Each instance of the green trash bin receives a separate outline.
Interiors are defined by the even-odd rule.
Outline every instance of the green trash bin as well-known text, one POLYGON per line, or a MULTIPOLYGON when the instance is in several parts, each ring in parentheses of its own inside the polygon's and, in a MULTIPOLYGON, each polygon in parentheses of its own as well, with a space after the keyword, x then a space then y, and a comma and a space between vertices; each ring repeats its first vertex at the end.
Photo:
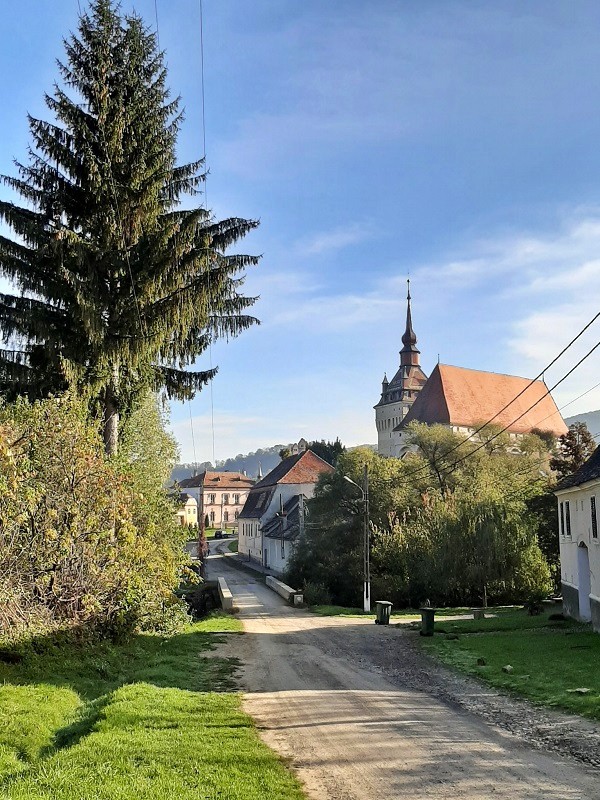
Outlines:
POLYGON ((434 632, 434 624, 435 608, 429 607, 423 607, 420 609, 421 615, 421 628, 420 635, 425 636, 433 636, 434 632))
POLYGON ((392 603, 388 601, 376 601, 376 618, 375 623, 382 625, 388 625, 390 620, 391 611, 392 603))

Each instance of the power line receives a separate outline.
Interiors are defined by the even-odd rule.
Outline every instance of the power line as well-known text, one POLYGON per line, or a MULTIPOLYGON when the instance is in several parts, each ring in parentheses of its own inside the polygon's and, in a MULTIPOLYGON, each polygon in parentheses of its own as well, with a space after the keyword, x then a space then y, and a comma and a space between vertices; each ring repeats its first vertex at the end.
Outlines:
POLYGON ((565 380, 596 350, 600 347, 600 341, 599 341, 558 381, 549 389, 534 403, 514 420, 472 451, 471 451, 453 464, 452 469, 465 460, 473 455, 481 449, 487 446, 492 441, 497 438, 509 428, 517 422, 536 406, 558 386, 565 380))
MULTIPOLYGON (((450 449, 444 456, 444 458, 457 450, 479 433, 528 390, 536 381, 540 379, 548 369, 556 363, 591 326, 600 316, 599 311, 560 352, 549 364, 545 366, 537 376, 529 381, 527 385, 499 411, 492 417, 469 435, 466 439, 459 442, 450 449)), ((491 441, 509 428, 531 410, 579 366, 600 344, 599 342, 575 367, 531 406, 516 419, 511 422, 489 441, 491 441)), ((405 477, 409 478, 424 472, 430 469, 429 465, 425 465, 410 473, 405 477)), ((555 412, 544 419, 554 415, 555 412)), ((589 391, 597 386, 593 386, 589 391)))
POLYGON ((156 34, 158 50, 160 51, 160 37, 159 28, 158 5, 158 0, 154 0, 155 15, 156 27, 156 34))
MULTIPOLYGON (((203 163, 205 171, 204 180, 204 195, 205 225, 208 217, 207 178, 206 165, 207 161, 206 146, 206 123, 205 100, 205 71, 204 48, 204 27, 203 0, 199 0, 200 20, 200 48, 201 70, 201 94, 202 128, 203 163)), ((209 363, 211 375, 209 386, 211 417, 212 449, 212 457, 213 463, 216 467, 215 445, 214 403, 213 370, 212 336, 209 336, 208 346, 209 348, 209 363)), ((207 276, 207 287, 209 298, 211 293, 211 283, 208 242, 205 237, 205 264, 207 276)))

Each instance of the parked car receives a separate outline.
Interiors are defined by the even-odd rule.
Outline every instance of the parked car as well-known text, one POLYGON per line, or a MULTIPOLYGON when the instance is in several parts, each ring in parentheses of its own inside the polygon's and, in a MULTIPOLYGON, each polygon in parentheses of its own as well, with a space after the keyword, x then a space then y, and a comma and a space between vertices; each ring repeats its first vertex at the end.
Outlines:
POLYGON ((221 539, 225 537, 226 535, 225 531, 221 530, 216 530, 214 536, 215 539, 221 539))

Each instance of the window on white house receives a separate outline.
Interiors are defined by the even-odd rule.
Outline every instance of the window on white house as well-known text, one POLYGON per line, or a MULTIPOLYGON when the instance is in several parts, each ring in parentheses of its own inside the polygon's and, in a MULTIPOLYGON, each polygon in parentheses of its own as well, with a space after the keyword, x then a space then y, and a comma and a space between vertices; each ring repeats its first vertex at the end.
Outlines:
POLYGON ((571 529, 570 506, 570 501, 565 501, 565 512, 566 534, 567 537, 571 537, 571 529))
POLYGON ((560 506, 559 529, 559 531, 560 535, 564 536, 565 534, 564 511, 564 503, 560 502, 559 506, 560 506))
POLYGON ((590 497, 591 514, 592 538, 598 538, 597 512, 596 511, 596 501, 595 496, 590 497))

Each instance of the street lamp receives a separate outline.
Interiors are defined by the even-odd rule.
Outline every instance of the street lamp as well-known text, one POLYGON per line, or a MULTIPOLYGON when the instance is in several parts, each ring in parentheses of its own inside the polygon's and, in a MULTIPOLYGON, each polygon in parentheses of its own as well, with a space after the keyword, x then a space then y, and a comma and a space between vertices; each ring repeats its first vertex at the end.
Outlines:
POLYGON ((363 478, 363 488, 346 475, 342 476, 344 480, 358 488, 362 495, 363 509, 363 608, 366 613, 371 612, 370 579, 370 559, 369 536, 369 507, 368 484, 368 469, 365 463, 363 478))

